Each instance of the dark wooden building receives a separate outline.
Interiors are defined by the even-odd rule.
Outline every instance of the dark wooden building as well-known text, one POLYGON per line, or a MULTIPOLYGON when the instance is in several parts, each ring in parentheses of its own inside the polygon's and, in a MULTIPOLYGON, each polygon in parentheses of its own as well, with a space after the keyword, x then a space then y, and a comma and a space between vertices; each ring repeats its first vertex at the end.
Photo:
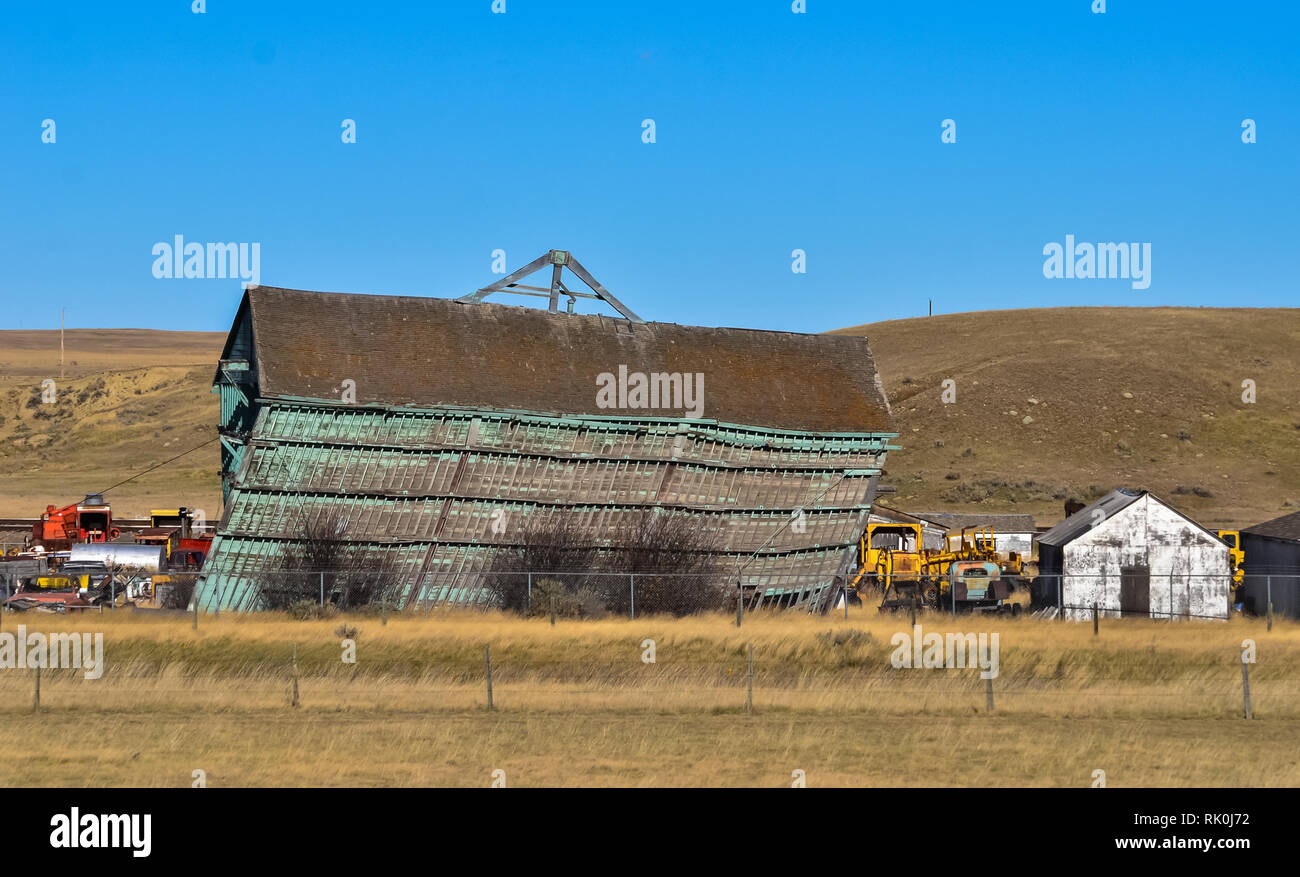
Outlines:
POLYGON ((1300 619, 1300 512, 1296 512, 1241 530, 1241 543, 1245 557, 1245 611, 1263 614, 1271 597, 1275 613, 1300 619))

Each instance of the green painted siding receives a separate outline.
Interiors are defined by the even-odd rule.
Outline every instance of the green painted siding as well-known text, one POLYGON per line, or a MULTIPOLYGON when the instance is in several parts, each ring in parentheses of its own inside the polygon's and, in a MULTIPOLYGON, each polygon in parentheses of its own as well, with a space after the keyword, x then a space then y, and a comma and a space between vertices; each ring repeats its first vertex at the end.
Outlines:
POLYGON ((349 521, 349 539, 391 559, 402 583, 402 604, 421 608, 444 602, 481 605, 487 598, 480 575, 495 553, 539 515, 573 515, 597 541, 645 506, 668 506, 697 514, 700 526, 719 535, 724 564, 743 569, 743 580, 765 600, 812 595, 829 586, 854 545, 868 511, 872 476, 878 475, 893 433, 817 435, 716 423, 655 418, 559 418, 537 413, 438 409, 381 409, 263 399, 242 402, 232 388, 227 413, 231 431, 257 413, 246 445, 230 441, 223 472, 228 502, 199 592, 203 608, 257 609, 259 580, 282 574, 282 553, 300 533, 303 513, 322 508, 336 509, 349 521), (788 525, 793 511, 803 508, 807 525, 801 533, 788 525), (503 533, 492 531, 494 515, 509 522, 503 533))

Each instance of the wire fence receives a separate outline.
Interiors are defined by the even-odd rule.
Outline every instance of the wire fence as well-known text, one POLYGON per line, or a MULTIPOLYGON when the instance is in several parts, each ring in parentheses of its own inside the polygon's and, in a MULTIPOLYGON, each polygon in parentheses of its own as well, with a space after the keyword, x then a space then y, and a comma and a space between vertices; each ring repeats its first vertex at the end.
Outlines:
MULTIPOLYGON (((376 593, 392 611, 429 612, 445 606, 500 608, 504 594, 517 589, 519 599, 506 607, 532 614, 554 610, 563 615, 623 614, 631 618, 668 611, 674 614, 722 608, 743 613, 765 609, 846 610, 849 604, 879 602, 885 585, 895 586, 906 579, 880 579, 853 591, 845 587, 845 578, 793 573, 747 577, 731 569, 712 573, 480 570, 473 572, 426 572, 407 575, 387 575, 376 593), (585 599, 580 605, 560 597, 563 593, 585 599)), ((1029 593, 1027 611, 1044 612, 1068 620, 1087 621, 1096 613, 1105 619, 1128 618, 1223 620, 1235 613, 1300 617, 1300 572, 1247 574, 1237 583, 1228 573, 1203 574, 1118 570, 1110 573, 1052 573, 1013 578, 1015 586, 978 597, 964 585, 959 592, 950 580, 940 577, 927 596, 918 596, 918 609, 949 612, 1007 610, 1024 602, 1010 599, 1016 588, 1029 593)), ((232 605, 228 588, 247 596, 270 582, 296 578, 303 598, 322 604, 346 602, 344 591, 348 581, 359 576, 356 570, 261 569, 212 576, 208 607, 232 605)), ((361 572, 361 578, 371 581, 370 573, 361 572)))
POLYGON ((490 644, 416 667, 360 658, 352 665, 340 666, 337 642, 309 647, 301 644, 278 660, 260 663, 255 671, 218 675, 146 674, 137 663, 125 662, 94 680, 84 680, 76 669, 0 674, 5 713, 27 709, 19 694, 30 689, 33 709, 98 707, 131 712, 181 704, 254 709, 360 707, 403 711, 432 709, 677 708, 717 711, 824 710, 903 715, 1005 711, 1033 715, 1087 716, 1091 715, 1267 717, 1300 718, 1300 682, 1287 655, 1249 664, 1230 649, 1207 665, 1201 656, 1170 668, 1168 656, 1138 655, 1097 672, 1094 666, 1066 679, 1045 670, 1033 648, 1023 663, 1010 648, 985 673, 985 665, 898 667, 881 643, 853 645, 863 662, 838 666, 833 655, 820 655, 821 666, 796 661, 780 649, 750 642, 719 649, 718 657, 672 658, 666 641, 659 656, 642 640, 628 645, 622 661, 598 661, 529 658, 530 645, 498 650, 490 644))
MULTIPOLYGON (((250 567, 201 571, 189 608, 205 612, 267 608, 259 599, 269 589, 287 590, 295 601, 353 609, 369 606, 386 611, 428 614, 445 607, 489 609, 505 608, 527 614, 591 617, 622 615, 632 619, 649 614, 682 614, 720 610, 744 613, 775 609, 848 612, 849 606, 879 604, 885 586, 896 587, 904 578, 866 578, 858 591, 847 590, 844 575, 789 573, 746 574, 745 569, 721 568, 712 572, 625 572, 602 570, 496 570, 395 572, 381 568, 318 569, 250 567)), ((1101 573, 1049 573, 1012 578, 1012 586, 973 596, 967 581, 959 589, 951 579, 940 576, 918 591, 916 611, 1030 611, 1070 620, 1145 618, 1171 620, 1221 620, 1236 614, 1300 618, 1300 571, 1249 573, 1236 580, 1228 573, 1203 574, 1131 567, 1101 573)), ((22 561, 0 562, 0 597, 6 600, 22 587, 30 588, 34 575, 22 561)), ((122 589, 110 589, 115 607, 122 589)))
POLYGON ((1230 574, 1195 574, 1183 572, 1153 572, 1145 569, 1131 568, 1101 574, 1059 573, 1039 574, 1031 585, 1034 608, 1053 610, 1061 617, 1071 620, 1088 620, 1096 614, 1103 618, 1208 619, 1221 621, 1235 612, 1264 617, 1273 614, 1300 618, 1300 572, 1257 573, 1244 575, 1237 583, 1230 574))
POLYGON ((643 614, 686 614, 708 610, 751 611, 763 608, 816 608, 837 590, 836 580, 829 575, 800 573, 749 575, 726 566, 710 572, 614 572, 602 570, 487 570, 399 573, 368 569, 298 569, 247 567, 236 570, 219 570, 202 573, 198 600, 203 610, 263 608, 258 596, 273 592, 281 604, 289 596, 298 600, 352 607, 361 584, 368 604, 384 603, 389 610, 427 613, 448 606, 488 609, 505 608, 526 613, 595 616, 615 613, 634 619, 643 614))

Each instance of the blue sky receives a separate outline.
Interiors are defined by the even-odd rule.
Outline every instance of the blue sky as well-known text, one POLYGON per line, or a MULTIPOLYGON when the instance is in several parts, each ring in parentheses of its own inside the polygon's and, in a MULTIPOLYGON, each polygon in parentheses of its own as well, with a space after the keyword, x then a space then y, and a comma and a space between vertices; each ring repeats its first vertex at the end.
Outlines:
POLYGON ((1108 1, 1106 14, 1093 14, 1090 1, 904 3, 807 1, 807 14, 792 14, 788 0, 637 2, 506 1, 506 14, 492 14, 490 0, 396 4, 222 2, 194 15, 189 2, 7 4, 0 40, 0 302, 4 328, 54 328, 64 306, 71 326, 226 330, 239 300, 239 280, 154 279, 152 247, 159 241, 259 242, 262 284, 337 291, 454 296, 490 283, 493 249, 514 269, 553 247, 569 249, 614 293, 648 320, 808 331, 923 314, 933 298, 935 313, 1069 304, 1300 306, 1295 262, 1300 159, 1300 13, 1294 3, 1108 1), (1044 279, 1042 247, 1073 233, 1077 240, 1151 243, 1151 288, 1136 291, 1126 279, 1044 279), (957 143, 940 143, 942 119, 955 120, 957 143), (1244 118, 1256 120, 1258 143, 1241 143, 1244 118), (356 120, 357 143, 341 142, 342 119, 356 120), (806 251, 807 274, 791 272, 793 249, 806 251), (656 143, 642 143, 642 119, 655 119, 656 143), (56 142, 42 143, 44 119, 55 120, 56 142))

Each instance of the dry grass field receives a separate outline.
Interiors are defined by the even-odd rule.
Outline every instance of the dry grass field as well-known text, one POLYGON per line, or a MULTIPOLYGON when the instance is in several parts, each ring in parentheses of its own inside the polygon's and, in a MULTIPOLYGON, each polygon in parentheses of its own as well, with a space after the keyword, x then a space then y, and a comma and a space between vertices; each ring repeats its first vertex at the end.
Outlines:
POLYGON ((892 669, 890 638, 910 625, 908 618, 852 609, 849 620, 789 613, 752 615, 740 630, 729 617, 548 622, 466 611, 415 617, 366 616, 302 622, 276 615, 201 617, 196 632, 189 616, 120 611, 76 617, 4 614, 3 631, 102 631, 106 656, 104 677, 89 681, 74 670, 44 671, 40 713, 32 714, 33 670, 0 669, 0 785, 183 786, 202 768, 211 786, 488 785, 499 768, 512 786, 781 786, 802 769, 810 786, 1087 786, 1100 768, 1111 786, 1300 786, 1300 625, 1239 620, 1223 623, 1104 622, 1096 638, 1090 624, 925 615, 920 620, 927 631, 998 632, 1001 650, 993 713, 985 712, 985 686, 973 670, 892 669), (1258 663, 1250 667, 1255 720, 1242 719, 1240 649, 1247 636, 1258 644, 1258 663), (495 710, 487 710, 483 644, 491 643, 495 710), (745 711, 748 643, 755 649, 752 714, 745 711), (357 663, 342 663, 341 634, 355 635, 357 663), (654 640, 656 663, 642 662, 646 638, 654 640), (296 656, 300 707, 290 706, 296 656))

